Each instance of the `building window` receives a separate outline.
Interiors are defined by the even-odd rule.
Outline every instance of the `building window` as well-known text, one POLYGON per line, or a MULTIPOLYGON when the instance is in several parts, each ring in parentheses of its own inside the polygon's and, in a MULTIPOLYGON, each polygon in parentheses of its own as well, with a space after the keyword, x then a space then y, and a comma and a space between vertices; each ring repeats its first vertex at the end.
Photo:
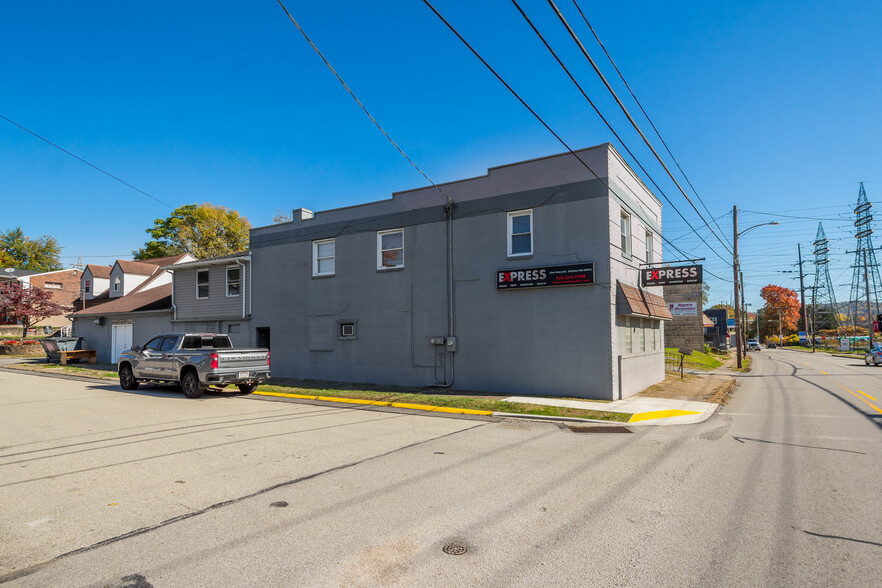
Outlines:
POLYGON ((338 323, 338 339, 356 339, 356 322, 342 322, 338 323))
POLYGON ((639 350, 644 353, 647 349, 646 344, 646 325, 644 319, 640 319, 639 323, 640 339, 640 346, 639 350))
POLYGON ((335 274, 335 239, 327 239, 313 242, 313 276, 331 276, 335 274))
POLYGON ((209 298, 209 270, 197 270, 196 274, 197 278, 197 299, 209 298))
POLYGON ((226 296, 229 297, 238 297, 240 294, 241 277, 240 266, 228 267, 226 271, 226 289, 227 287, 226 296))
POLYGON ((654 238, 651 232, 647 231, 645 235, 645 245, 646 263, 650 264, 654 263, 653 246, 654 248, 654 238))
POLYGON ((60 289, 64 288, 62 283, 52 282, 46 282, 44 287, 48 289, 60 289))
POLYGON ((382 231, 377 233, 378 245, 378 269, 402 268, 404 266, 403 253, 403 229, 395 229, 397 230, 382 231))
POLYGON ((631 257, 631 216, 623 210, 621 213, 620 227, 621 237, 621 247, 622 255, 626 257, 631 257))
POLYGON ((91 281, 89 280, 84 280, 83 285, 83 289, 84 293, 89 294, 91 290, 91 281))
POLYGON ((531 255, 533 253, 532 242, 532 210, 508 213, 507 229, 508 237, 508 257, 531 255))
POLYGON ((633 341, 632 334, 631 321, 630 317, 625 317, 625 352, 629 354, 633 352, 633 341))
POLYGON ((227 327, 227 333, 230 334, 238 334, 240 331, 240 324, 228 324, 227 327))
POLYGON ((121 288, 121 280, 118 276, 114 278, 113 287, 113 291, 115 292, 119 292, 121 288))

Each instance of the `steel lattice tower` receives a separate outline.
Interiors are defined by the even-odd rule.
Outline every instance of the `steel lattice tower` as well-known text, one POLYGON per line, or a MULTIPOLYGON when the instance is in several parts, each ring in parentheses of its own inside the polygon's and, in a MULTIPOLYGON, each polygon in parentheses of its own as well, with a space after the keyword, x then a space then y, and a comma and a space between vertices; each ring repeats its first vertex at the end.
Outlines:
POLYGON ((856 217, 854 224, 856 230, 857 248, 855 252, 854 270, 849 302, 849 314, 854 325, 868 325, 871 317, 879 312, 879 294, 882 289, 882 283, 871 236, 873 231, 870 225, 873 219, 870 210, 872 204, 867 199, 863 183, 861 181, 857 204, 854 210, 856 217))
POLYGON ((812 294, 812 301, 813 333, 826 329, 835 329, 840 336, 840 323, 837 317, 837 306, 831 279, 829 273, 828 245, 829 241, 826 237, 821 223, 820 222, 814 244, 815 283, 812 294))

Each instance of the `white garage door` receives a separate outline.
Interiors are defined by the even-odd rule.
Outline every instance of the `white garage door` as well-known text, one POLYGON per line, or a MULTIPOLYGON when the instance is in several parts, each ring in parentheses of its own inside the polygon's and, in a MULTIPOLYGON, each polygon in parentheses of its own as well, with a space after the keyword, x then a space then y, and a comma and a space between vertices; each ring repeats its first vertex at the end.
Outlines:
POLYGON ((116 364, 122 352, 129 349, 132 343, 132 324, 114 324, 112 327, 112 362, 116 364))

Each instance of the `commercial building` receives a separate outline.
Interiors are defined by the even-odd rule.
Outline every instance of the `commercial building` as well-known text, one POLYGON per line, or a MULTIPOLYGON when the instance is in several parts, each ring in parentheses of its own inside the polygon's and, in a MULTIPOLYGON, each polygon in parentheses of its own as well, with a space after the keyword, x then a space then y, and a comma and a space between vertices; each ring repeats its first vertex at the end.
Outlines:
POLYGON ((251 323, 257 344, 271 344, 273 376, 411 386, 442 386, 465 390, 607 399, 626 397, 664 378, 663 322, 671 318, 659 288, 639 289, 639 265, 661 261, 661 204, 609 143, 586 149, 493 168, 484 176, 393 194, 392 199, 318 213, 296 208, 293 221, 251 230, 253 305, 251 323))

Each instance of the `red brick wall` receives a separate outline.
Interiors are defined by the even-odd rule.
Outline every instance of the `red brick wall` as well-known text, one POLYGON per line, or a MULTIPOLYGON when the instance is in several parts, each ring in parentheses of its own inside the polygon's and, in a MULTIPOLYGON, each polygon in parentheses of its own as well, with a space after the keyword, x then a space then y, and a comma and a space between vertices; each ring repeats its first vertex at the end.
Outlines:
POLYGON ((72 306, 74 300, 79 297, 81 272, 78 270, 71 269, 53 273, 31 277, 29 281, 33 287, 38 287, 52 292, 54 301, 64 306, 72 306), (61 289, 47 288, 45 283, 50 283, 61 284, 61 289))

